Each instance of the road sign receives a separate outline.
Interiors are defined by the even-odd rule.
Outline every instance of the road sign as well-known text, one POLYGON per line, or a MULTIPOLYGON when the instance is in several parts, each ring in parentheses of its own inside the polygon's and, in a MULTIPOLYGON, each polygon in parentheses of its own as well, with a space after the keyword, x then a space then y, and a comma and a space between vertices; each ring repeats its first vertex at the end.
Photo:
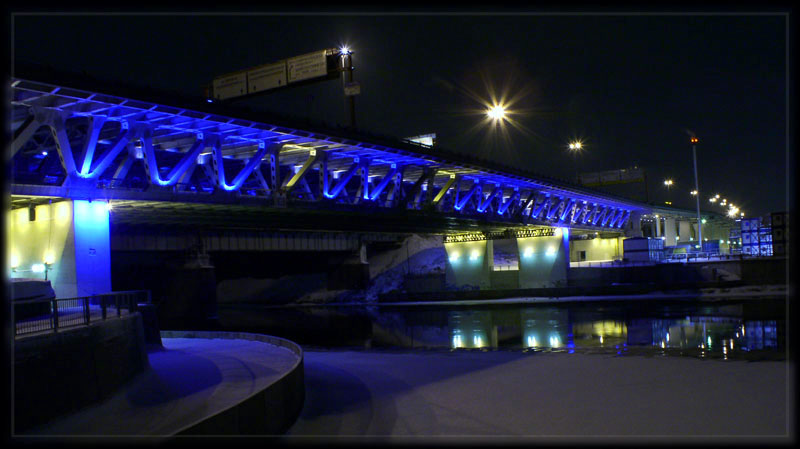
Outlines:
POLYGON ((347 96, 352 96, 359 95, 360 93, 360 84, 357 82, 349 82, 345 84, 344 90, 344 94, 347 96))
POLYGON ((327 50, 323 50, 294 57, 287 60, 287 79, 289 83, 296 82, 312 78, 328 76, 328 72, 326 56, 327 50))
POLYGON ((286 71, 286 61, 279 62, 260 66, 247 72, 248 93, 255 93, 267 90, 286 86, 287 82, 286 71))
POLYGON ((245 95, 247 92, 247 74, 244 72, 237 73, 228 75, 214 79, 213 85, 214 99, 221 100, 238 96, 245 95))

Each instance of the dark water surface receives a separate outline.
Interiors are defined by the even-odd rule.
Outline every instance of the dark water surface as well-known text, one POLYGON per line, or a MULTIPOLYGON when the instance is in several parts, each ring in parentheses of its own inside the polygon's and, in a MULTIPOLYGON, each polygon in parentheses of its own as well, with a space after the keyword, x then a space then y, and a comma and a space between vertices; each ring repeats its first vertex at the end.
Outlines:
POLYGON ((573 353, 605 353, 621 355, 672 356, 749 360, 785 360, 785 302, 772 300, 748 300, 712 303, 690 302, 593 302, 562 304, 534 304, 387 306, 280 306, 219 304, 219 325, 225 330, 264 333, 290 339, 309 349, 329 348, 407 350, 480 350, 555 351, 573 353))

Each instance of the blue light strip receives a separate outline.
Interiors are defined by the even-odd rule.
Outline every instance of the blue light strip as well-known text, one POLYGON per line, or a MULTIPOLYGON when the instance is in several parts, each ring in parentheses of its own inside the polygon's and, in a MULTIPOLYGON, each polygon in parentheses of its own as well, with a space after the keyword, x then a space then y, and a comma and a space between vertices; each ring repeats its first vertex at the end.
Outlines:
POLYGON ((477 211, 481 213, 485 212, 486 209, 493 199, 500 193, 502 193, 502 188, 500 185, 496 185, 494 189, 488 196, 484 201, 480 202, 479 206, 477 207, 477 211))
MULTIPOLYGON (((14 92, 27 92, 51 97, 58 106, 44 110, 33 104, 26 104, 24 94, 14 99, 14 104, 33 108, 36 115, 32 120, 51 127, 67 174, 97 179, 132 140, 133 131, 128 129, 126 118, 140 120, 147 126, 155 126, 159 129, 158 139, 192 132, 213 134, 219 139, 261 142, 273 140, 300 145, 304 144, 338 146, 327 150, 328 154, 365 159, 372 156, 377 162, 396 165, 376 187, 363 182, 361 196, 369 200, 377 200, 397 173, 399 167, 414 165, 425 168, 451 170, 477 170, 471 176, 475 183, 466 194, 456 189, 454 209, 460 212, 482 189, 482 184, 497 184, 516 189, 509 201, 497 203, 496 213, 503 216, 514 203, 515 217, 521 212, 539 220, 545 207, 549 221, 564 203, 553 204, 554 194, 568 201, 557 221, 571 220, 569 224, 590 222, 593 226, 622 227, 629 218, 632 209, 639 210, 647 207, 606 198, 590 192, 574 191, 573 187, 556 185, 549 181, 536 180, 513 174, 503 174, 469 163, 449 162, 436 155, 416 154, 413 150, 399 149, 366 142, 353 141, 346 137, 325 136, 302 130, 216 115, 211 112, 201 112, 105 95, 71 96, 66 89, 57 94, 55 89, 37 91, 36 83, 20 80, 21 84, 11 86, 14 92), (70 147, 64 121, 69 117, 89 117, 91 123, 82 151, 79 170, 70 147), (93 162, 100 131, 107 120, 119 120, 123 130, 99 161, 93 162), (536 192, 517 212, 520 190, 536 192), (574 205, 578 201, 588 201, 597 206, 578 211, 574 205), (537 194, 547 195, 544 201, 536 205, 537 194), (601 211, 600 220, 595 220, 601 211)), ((150 181, 156 185, 174 185, 194 164, 201 151, 195 143, 163 179, 159 173, 151 139, 147 137, 145 153, 150 181)), ((225 181, 221 140, 214 146, 213 159, 217 169, 215 182, 225 191, 239 190, 246 179, 260 164, 260 158, 254 156, 230 184, 225 181)), ((356 170, 351 170, 333 189, 324 181, 323 190, 326 198, 337 198, 356 170)), ((504 190, 497 188, 487 197, 480 196, 476 209, 478 213, 484 213, 504 190)), ((399 183, 404 187, 409 184, 400 179, 399 183)), ((23 145, 14 141, 15 148, 23 145)), ((257 153, 263 154, 263 146, 257 153)))
POLYGON ((504 203, 499 206, 497 212, 498 215, 504 215, 507 210, 510 206, 510 205, 516 201, 519 201, 520 197, 520 194, 518 190, 515 190, 514 194, 504 203))
POLYGON ((397 165, 393 163, 388 173, 383 179, 373 190, 369 195, 369 200, 374 200, 379 197, 379 196, 392 179, 398 172, 397 165))
MULTIPOLYGON (((479 192, 481 188, 480 183, 476 180, 471 188, 466 195, 462 198, 457 198, 456 203, 454 205, 455 210, 460 211, 475 192, 479 192)), ((461 193, 457 189, 457 197, 461 193)))
POLYGON ((323 193, 326 198, 333 199, 337 197, 344 187, 350 180, 360 166, 361 165, 360 161, 358 157, 355 157, 353 163, 351 166, 343 176, 340 176, 338 183, 334 186, 332 190, 329 190, 329 185, 326 181, 324 184, 323 193))

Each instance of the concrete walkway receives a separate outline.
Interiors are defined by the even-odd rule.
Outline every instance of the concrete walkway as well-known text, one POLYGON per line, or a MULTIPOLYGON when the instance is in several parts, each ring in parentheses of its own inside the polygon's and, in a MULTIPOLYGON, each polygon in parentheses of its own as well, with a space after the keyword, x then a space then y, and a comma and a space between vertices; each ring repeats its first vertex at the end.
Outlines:
POLYGON ((714 437, 716 441, 727 438, 787 443, 790 430, 793 380, 788 363, 705 360, 682 357, 655 357, 497 351, 420 351, 412 353, 369 351, 312 351, 305 349, 306 403, 300 416, 285 438, 292 442, 366 442, 365 437, 392 437, 391 442, 427 442, 448 441, 489 443, 494 442, 548 440, 563 442, 571 437, 682 438, 714 437))
POLYGON ((136 378, 114 396, 104 402, 35 429, 27 434, 82 436, 167 436, 172 435, 208 417, 235 405, 278 380, 297 363, 299 357, 289 349, 264 342, 239 339, 163 338, 163 350, 153 350, 148 353, 151 369, 136 378))

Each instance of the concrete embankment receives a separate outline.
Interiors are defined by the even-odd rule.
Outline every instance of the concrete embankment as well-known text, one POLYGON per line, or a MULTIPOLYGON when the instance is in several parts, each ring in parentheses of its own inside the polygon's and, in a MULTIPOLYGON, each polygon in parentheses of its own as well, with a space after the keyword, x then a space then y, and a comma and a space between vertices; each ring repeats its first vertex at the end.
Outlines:
MULTIPOLYGON (((161 331, 163 347, 148 347, 150 368, 115 392, 109 399, 30 430, 27 434, 36 435, 151 436, 164 437, 178 435, 272 435, 284 433, 295 421, 303 406, 305 394, 303 352, 299 346, 287 340, 266 335, 234 332, 161 331)), ((36 407, 46 407, 51 403, 43 399, 36 407)))
POLYGON ((28 429, 108 398, 126 383, 149 368, 141 315, 136 313, 128 316, 97 322, 91 325, 17 338, 14 342, 14 432, 24 432, 28 429))

